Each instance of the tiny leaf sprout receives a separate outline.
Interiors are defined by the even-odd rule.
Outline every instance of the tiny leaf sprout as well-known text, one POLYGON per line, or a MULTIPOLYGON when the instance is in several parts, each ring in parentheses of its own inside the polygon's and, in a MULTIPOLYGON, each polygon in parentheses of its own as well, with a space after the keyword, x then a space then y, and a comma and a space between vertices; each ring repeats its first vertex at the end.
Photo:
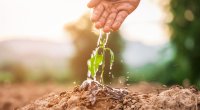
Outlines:
POLYGON ((88 67, 88 78, 92 78, 92 79, 96 80, 96 75, 99 70, 100 69, 101 69, 100 82, 104 83, 103 78, 105 66, 105 56, 106 52, 109 52, 110 56, 110 63, 109 65, 111 70, 112 68, 112 66, 114 62, 114 55, 113 51, 109 48, 106 48, 106 44, 107 44, 108 37, 110 33, 106 33, 106 36, 103 36, 102 32, 100 29, 100 33, 96 49, 92 52, 91 57, 88 61, 87 63, 88 67))

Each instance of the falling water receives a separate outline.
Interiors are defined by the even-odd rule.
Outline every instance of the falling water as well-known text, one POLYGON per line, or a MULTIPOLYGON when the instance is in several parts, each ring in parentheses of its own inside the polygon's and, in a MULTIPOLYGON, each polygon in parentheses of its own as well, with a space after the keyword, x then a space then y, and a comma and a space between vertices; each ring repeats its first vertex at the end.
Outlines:
POLYGON ((97 44, 97 46, 103 45, 103 47, 105 47, 107 43, 109 35, 110 35, 110 31, 109 33, 106 33, 106 37, 103 36, 103 33, 101 28, 99 31, 99 36, 97 44))

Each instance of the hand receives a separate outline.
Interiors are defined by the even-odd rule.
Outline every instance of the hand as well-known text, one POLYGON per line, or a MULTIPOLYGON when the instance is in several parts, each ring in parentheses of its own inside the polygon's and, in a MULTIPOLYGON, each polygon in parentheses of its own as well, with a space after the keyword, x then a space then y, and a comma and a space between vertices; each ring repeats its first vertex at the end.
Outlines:
POLYGON ((91 18, 91 19, 95 24, 96 29, 103 28, 104 33, 105 32, 110 32, 111 30, 115 31, 118 30, 125 19, 126 17, 136 9, 140 1, 141 0, 92 0, 88 3, 88 7, 91 8, 93 8, 93 12, 91 18))

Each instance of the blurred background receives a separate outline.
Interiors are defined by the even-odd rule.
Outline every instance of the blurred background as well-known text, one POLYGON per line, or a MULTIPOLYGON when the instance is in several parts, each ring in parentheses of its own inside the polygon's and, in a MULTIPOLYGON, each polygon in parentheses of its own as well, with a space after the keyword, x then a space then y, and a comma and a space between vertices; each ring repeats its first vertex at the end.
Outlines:
MULTIPOLYGON (((93 28, 93 25, 89 19, 90 11, 86 6, 88 0, 14 0, 0 0, 0 83, 4 83, 45 82, 76 84, 80 83, 86 79, 87 69, 87 61, 96 46, 98 37, 98 31, 93 28)), ((153 82, 169 85, 178 84, 186 86, 193 85, 193 84, 200 88, 200 43, 197 42, 200 41, 200 19, 199 21, 200 13, 199 0, 166 0, 162 1, 158 0, 141 0, 139 7, 128 17, 118 32, 111 32, 107 46, 113 50, 116 58, 113 68, 111 71, 114 78, 108 76, 108 68, 106 71, 105 79, 110 82, 130 84, 142 81, 153 82)))

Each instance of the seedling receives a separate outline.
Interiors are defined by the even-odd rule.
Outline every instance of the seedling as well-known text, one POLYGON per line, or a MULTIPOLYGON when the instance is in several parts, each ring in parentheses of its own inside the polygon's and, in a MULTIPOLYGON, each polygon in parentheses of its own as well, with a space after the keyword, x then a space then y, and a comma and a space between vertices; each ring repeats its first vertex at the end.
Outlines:
POLYGON ((91 57, 88 61, 87 63, 88 65, 88 77, 94 79, 92 80, 96 80, 96 75, 99 70, 100 68, 101 70, 100 81, 101 83, 105 82, 103 80, 104 71, 105 67, 105 56, 107 51, 109 52, 110 56, 110 61, 109 65, 111 70, 112 68, 112 67, 114 60, 114 55, 113 51, 109 48, 106 47, 107 41, 110 33, 106 33, 106 36, 103 35, 101 30, 100 29, 100 33, 96 49, 92 52, 91 57))

